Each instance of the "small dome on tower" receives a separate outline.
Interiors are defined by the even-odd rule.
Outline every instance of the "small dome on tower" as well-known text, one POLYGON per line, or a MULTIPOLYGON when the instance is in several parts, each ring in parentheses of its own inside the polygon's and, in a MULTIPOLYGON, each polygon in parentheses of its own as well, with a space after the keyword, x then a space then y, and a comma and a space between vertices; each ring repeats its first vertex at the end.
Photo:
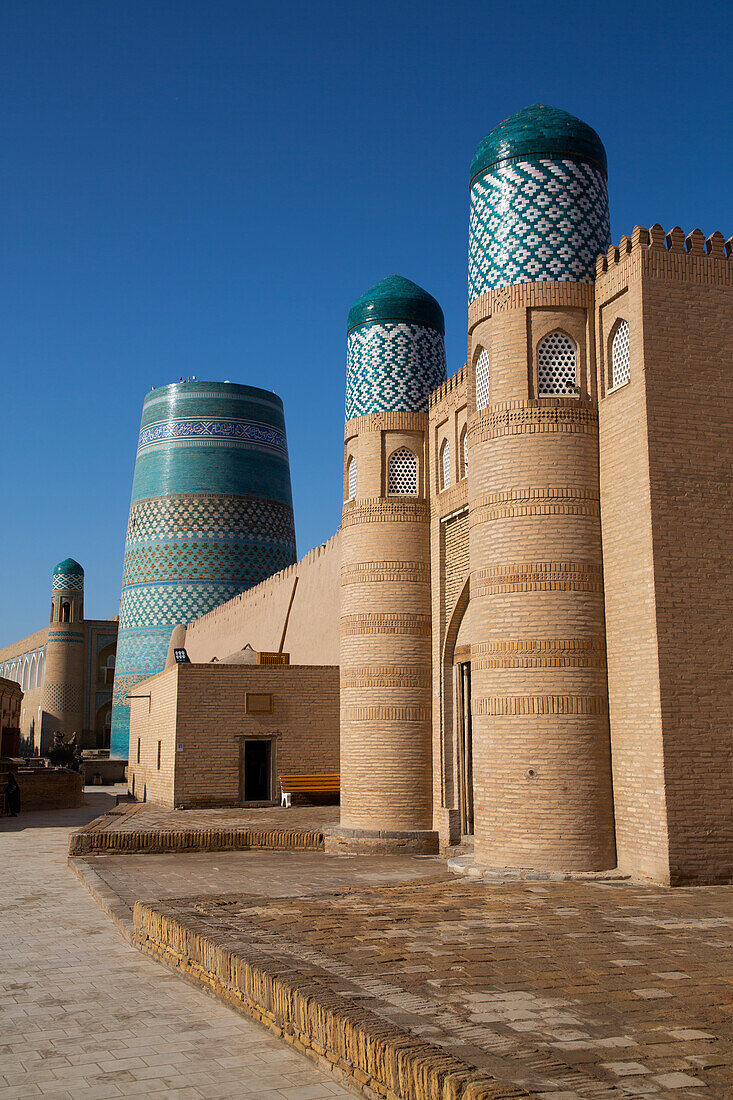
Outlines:
POLYGON ((602 141, 594 129, 576 117, 558 108, 536 104, 527 107, 506 119, 492 130, 479 144, 471 165, 471 180, 494 164, 517 157, 549 155, 576 157, 594 164, 607 176, 607 157, 602 141))
POLYGON ((414 323, 429 326, 444 335, 444 317, 442 309, 436 299, 411 280, 398 275, 392 275, 382 280, 363 293, 353 305, 348 316, 347 329, 348 333, 362 324, 388 322, 414 323))
POLYGON ((84 576, 84 569, 75 559, 67 558, 56 565, 53 571, 53 576, 84 576))

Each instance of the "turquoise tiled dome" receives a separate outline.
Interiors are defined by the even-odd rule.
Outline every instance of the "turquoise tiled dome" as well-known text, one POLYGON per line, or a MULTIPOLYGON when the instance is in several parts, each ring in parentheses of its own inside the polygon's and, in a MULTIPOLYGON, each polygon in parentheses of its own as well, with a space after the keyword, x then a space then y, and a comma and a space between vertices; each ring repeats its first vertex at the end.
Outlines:
POLYGON ((558 108, 535 104, 525 108, 505 120, 492 130, 479 144, 471 165, 471 179, 493 165, 515 157, 539 155, 576 157, 592 162, 607 175, 607 157, 602 141, 594 129, 576 117, 558 108))
POLYGON ((610 243, 606 154, 599 136, 588 124, 557 108, 533 105, 515 114, 493 129, 478 147, 471 166, 468 295, 469 305, 482 295, 497 288, 527 282, 550 281, 593 282, 597 256, 606 251, 610 243))
POLYGON ((56 565, 53 571, 53 576, 84 576, 84 572, 83 568, 78 562, 71 558, 67 558, 56 565))
POLYGON ((347 352, 346 419, 381 411, 426 411, 430 393, 445 381, 446 373, 443 312, 435 298, 413 282, 401 276, 393 275, 381 281, 360 296, 351 308, 348 318, 347 352))
POLYGON ((411 280, 398 275, 391 275, 376 284, 361 295, 352 306, 348 316, 347 328, 349 332, 363 324, 377 322, 402 322, 426 325, 444 334, 444 317, 442 309, 435 298, 411 280))

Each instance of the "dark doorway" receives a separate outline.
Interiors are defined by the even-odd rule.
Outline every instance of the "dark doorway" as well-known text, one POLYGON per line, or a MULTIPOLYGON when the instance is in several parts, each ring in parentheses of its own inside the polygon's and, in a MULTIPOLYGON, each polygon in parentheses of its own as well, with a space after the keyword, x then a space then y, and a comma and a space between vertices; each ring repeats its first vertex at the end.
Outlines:
POLYGON ((463 835, 472 835, 474 831, 473 761, 472 756, 471 686, 471 668, 470 661, 456 665, 458 705, 458 742, 460 777, 461 821, 461 830, 463 835))
POLYGON ((243 802, 271 801, 271 784, 270 780, 271 764, 271 740, 261 739, 246 739, 242 742, 240 787, 243 802))

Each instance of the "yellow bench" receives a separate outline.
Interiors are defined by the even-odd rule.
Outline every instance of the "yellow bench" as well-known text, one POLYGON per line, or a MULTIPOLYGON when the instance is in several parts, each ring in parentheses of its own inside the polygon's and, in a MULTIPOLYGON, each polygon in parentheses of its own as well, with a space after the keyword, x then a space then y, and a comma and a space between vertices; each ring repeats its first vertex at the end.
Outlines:
POLYGON ((279 777, 281 792, 281 806, 291 807, 292 795, 308 793, 340 793, 340 773, 333 774, 283 775, 279 777))

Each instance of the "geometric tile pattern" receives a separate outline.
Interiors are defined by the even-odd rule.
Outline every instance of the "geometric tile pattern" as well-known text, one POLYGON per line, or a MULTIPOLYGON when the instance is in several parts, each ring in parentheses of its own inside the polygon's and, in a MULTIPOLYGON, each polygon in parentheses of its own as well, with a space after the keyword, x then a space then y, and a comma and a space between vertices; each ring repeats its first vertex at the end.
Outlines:
POLYGON ((493 166, 473 182, 471 189, 468 294, 469 304, 482 294, 499 287, 525 282, 550 280, 584 282, 594 281, 596 256, 607 251, 610 244, 610 232, 607 187, 603 173, 591 164, 567 157, 554 159, 538 156, 504 162, 493 166))
POLYGON ((81 712, 83 708, 83 694, 80 686, 66 683, 47 683, 44 692, 44 704, 53 716, 66 712, 81 712))
POLYGON ((426 411, 430 394, 446 380, 446 365, 443 335, 434 328, 413 323, 385 322, 361 325, 348 334, 347 353, 346 420, 378 411, 426 411))
POLYGON ((265 444, 287 454, 286 437, 282 432, 263 424, 231 419, 209 418, 204 419, 191 418, 187 419, 169 419, 144 427, 139 434, 138 452, 149 446, 173 440, 200 441, 224 440, 229 444, 254 442, 259 445, 265 444))
POLYGON ((167 496, 144 499, 132 505, 128 523, 126 547, 172 539, 188 539, 205 535, 208 541, 239 540, 244 533, 290 543, 293 539, 292 510, 287 506, 264 497, 221 494, 179 494, 167 496))
POLYGON ((82 592, 84 589, 84 574, 54 574, 52 580, 52 591, 59 591, 82 592))

